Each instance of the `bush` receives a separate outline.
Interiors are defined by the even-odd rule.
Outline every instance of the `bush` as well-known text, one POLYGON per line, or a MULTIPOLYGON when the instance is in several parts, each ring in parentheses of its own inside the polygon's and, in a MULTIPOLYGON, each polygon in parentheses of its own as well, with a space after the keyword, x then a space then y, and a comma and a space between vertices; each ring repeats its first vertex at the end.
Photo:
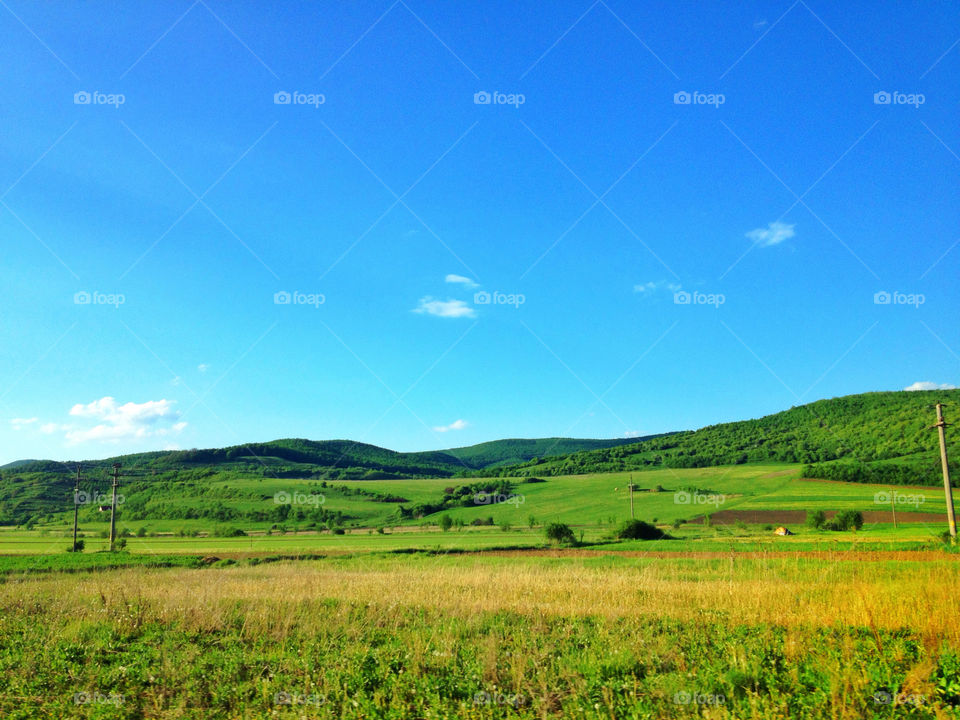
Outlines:
POLYGON ((683 519, 677 518, 672 522, 672 527, 675 529, 679 529, 683 523, 683 519))
POLYGON ((619 530, 617 536, 620 539, 628 539, 651 540, 661 539, 665 537, 665 533, 654 525, 640 520, 632 520, 626 522, 619 530))
POLYGON ((337 527, 332 530, 333 535, 344 535, 345 533, 345 529, 341 527, 337 527))
POLYGON ((864 520, 861 512, 852 510, 846 510, 838 513, 830 522, 827 526, 828 529, 836 531, 858 530, 862 528, 864 520))
POLYGON ((565 524, 557 522, 547 523, 545 530, 545 535, 549 540, 558 544, 575 544, 575 537, 570 527, 565 524))
MULTIPOLYGON (((76 552, 83 552, 85 547, 84 540, 78 539, 76 543, 76 552)), ((74 548, 72 544, 66 548, 66 552, 74 552, 74 548)))
POLYGON ((807 511, 806 521, 806 525, 814 529, 822 529, 827 523, 825 513, 821 510, 816 511, 807 511))
POLYGON ((443 515, 439 520, 439 526, 444 532, 449 531, 453 524, 453 519, 448 515, 443 515))
POLYGON ((213 535, 217 537, 239 537, 248 535, 242 529, 230 526, 217 526, 214 530, 213 535))

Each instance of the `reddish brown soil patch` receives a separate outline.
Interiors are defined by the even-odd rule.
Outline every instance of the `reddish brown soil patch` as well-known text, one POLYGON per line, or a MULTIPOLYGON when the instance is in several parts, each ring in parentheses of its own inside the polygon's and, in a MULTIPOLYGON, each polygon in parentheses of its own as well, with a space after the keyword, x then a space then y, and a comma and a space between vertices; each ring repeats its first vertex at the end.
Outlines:
MULTIPOLYGON (((800 510, 722 510, 710 515, 711 524, 732 524, 738 521, 748 524, 801 525, 805 522, 807 512, 800 510)), ((901 511, 897 515, 897 524, 910 523, 939 524, 946 525, 945 514, 937 513, 922 513, 901 511)), ((892 515, 890 511, 864 511, 864 523, 880 523, 893 524, 892 515)), ((703 516, 690 520, 690 524, 703 524, 703 516)), ((836 511, 825 511, 826 518, 831 518, 836 515, 836 511)))

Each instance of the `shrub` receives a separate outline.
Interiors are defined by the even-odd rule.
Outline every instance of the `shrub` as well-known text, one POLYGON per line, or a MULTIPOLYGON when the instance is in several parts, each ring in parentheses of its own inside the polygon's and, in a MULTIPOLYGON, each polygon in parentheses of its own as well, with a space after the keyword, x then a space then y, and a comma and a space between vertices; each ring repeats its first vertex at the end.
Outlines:
POLYGON ((836 531, 858 530, 862 528, 864 520, 861 512, 852 510, 846 510, 836 514, 827 526, 828 529, 836 531))
POLYGON ((345 533, 345 529, 341 527, 337 527, 332 530, 333 535, 344 535, 345 533))
POLYGON ((214 530, 213 535, 217 537, 239 537, 248 535, 242 529, 230 526, 217 526, 214 530))
MULTIPOLYGON (((83 552, 85 545, 84 540, 78 539, 76 543, 76 552, 83 552)), ((66 548, 66 552, 74 552, 74 548, 72 544, 66 548)))
POLYGON ((672 522, 672 527, 675 529, 679 529, 683 523, 683 519, 677 518, 672 522))
POLYGON ((547 523, 545 530, 545 535, 549 540, 558 544, 575 544, 575 537, 570 527, 565 524, 557 522, 547 523))
POLYGON ((441 529, 445 532, 450 530, 453 525, 453 519, 448 515, 443 515, 439 520, 439 525, 441 529))
POLYGON ((617 536, 620 539, 628 539, 651 540, 660 539, 665 537, 665 533, 654 525, 640 520, 632 520, 626 522, 619 530, 617 536))
POLYGON ((825 514, 821 509, 816 511, 807 511, 806 522, 806 526, 816 529, 822 529, 826 524, 826 518, 825 514))

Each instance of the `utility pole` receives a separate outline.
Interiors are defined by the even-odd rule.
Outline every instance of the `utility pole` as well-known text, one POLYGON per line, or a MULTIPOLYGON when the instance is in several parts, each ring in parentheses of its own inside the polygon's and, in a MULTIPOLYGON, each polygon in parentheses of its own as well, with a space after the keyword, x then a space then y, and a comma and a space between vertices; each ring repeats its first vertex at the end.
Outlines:
POLYGON ((897 530, 897 525, 895 505, 896 499, 896 493, 895 489, 891 487, 890 495, 891 501, 891 508, 893 517, 893 521, 894 529, 897 530))
POLYGON ((945 434, 945 428, 947 424, 943 418, 942 403, 936 403, 937 419, 937 423, 934 427, 938 429, 943 477, 949 530, 952 541, 956 541, 957 533, 956 522, 950 480, 945 434))
POLYGON ((81 465, 78 464, 76 472, 76 476, 74 492, 74 503, 75 509, 74 516, 73 539, 73 552, 77 552, 78 520, 79 498, 81 474, 81 465))
POLYGON ((113 553, 115 544, 115 520, 117 501, 117 491, 119 476, 120 463, 113 463, 113 470, 112 497, 110 526, 109 549, 113 553))
POLYGON ((628 486, 629 491, 630 495, 630 504, 631 520, 635 519, 634 518, 634 490, 635 486, 633 482, 632 473, 630 477, 630 482, 628 486))

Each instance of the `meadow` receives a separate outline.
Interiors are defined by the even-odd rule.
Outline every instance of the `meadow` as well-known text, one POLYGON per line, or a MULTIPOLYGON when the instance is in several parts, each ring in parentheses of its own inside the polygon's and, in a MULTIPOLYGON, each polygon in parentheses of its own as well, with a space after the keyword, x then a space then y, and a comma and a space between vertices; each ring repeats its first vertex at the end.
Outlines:
MULTIPOLYGON (((960 717, 960 556, 941 540, 943 520, 918 513, 944 512, 943 496, 934 488, 898 488, 894 497, 901 522, 895 529, 882 513, 889 509, 889 487, 800 479, 800 466, 776 464, 550 477, 539 483, 516 479, 511 501, 455 507, 401 522, 391 505, 337 490, 324 503, 347 514, 362 509, 371 521, 335 532, 296 523, 246 523, 240 536, 223 536, 204 520, 118 520, 125 550, 107 553, 106 519, 80 522, 86 551, 68 554, 72 515, 64 513, 27 528, 0 527, 0 716, 14 718, 303 718, 882 718, 960 717), (792 524, 793 536, 775 536, 764 512, 861 510, 876 517, 856 532, 836 532, 792 524), (616 528, 630 515, 630 480, 636 517, 655 523, 670 536, 650 541, 616 539, 616 528), (570 523, 578 542, 565 548, 547 542, 543 526, 550 522, 570 523), (743 511, 756 521, 720 521, 726 511, 743 511), (460 521, 444 532, 441 517, 460 521)), ((422 503, 435 501, 454 481, 443 479, 337 482, 422 503)), ((276 492, 307 495, 317 483, 276 478, 256 485, 262 505, 276 492)), ((234 481, 237 502, 253 502, 234 481)))
POLYGON ((960 702, 960 627, 956 622, 957 556, 930 551, 905 560, 842 553, 674 558, 582 554, 574 551, 382 554, 264 562, 254 558, 216 567, 133 567, 91 573, 10 573, 0 585, 0 713, 5 717, 229 718, 244 717, 400 718, 412 717, 759 718, 953 717, 960 702))

